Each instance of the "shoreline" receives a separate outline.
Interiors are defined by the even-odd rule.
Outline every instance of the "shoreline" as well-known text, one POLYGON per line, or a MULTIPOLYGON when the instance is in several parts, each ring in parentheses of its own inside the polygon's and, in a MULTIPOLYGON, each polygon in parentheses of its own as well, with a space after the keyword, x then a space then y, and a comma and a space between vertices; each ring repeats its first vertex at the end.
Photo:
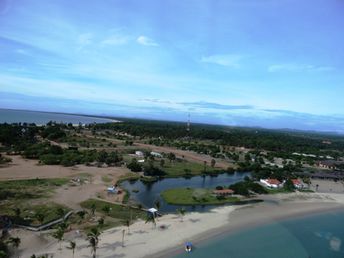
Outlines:
MULTIPOLYGON (((158 219, 156 227, 141 220, 136 222, 130 226, 130 235, 127 231, 127 227, 122 226, 106 230, 100 236, 99 248, 97 251, 99 257, 128 257, 132 258, 151 257, 155 258, 162 257, 173 257, 184 252, 183 244, 187 241, 191 241, 197 246, 202 246, 210 241, 218 239, 229 234, 234 234, 257 227, 290 219, 294 219, 331 212, 344 211, 344 194, 336 194, 328 195, 324 194, 302 193, 295 194, 286 194, 279 196, 263 196, 267 202, 240 206, 225 206, 216 208, 204 213, 192 212, 185 215, 183 221, 175 214, 168 214, 158 219), (126 230, 125 236, 124 247, 122 247, 122 230, 126 230), (159 227, 164 225, 164 229, 159 227)), ((87 247, 87 243, 84 236, 77 236, 73 230, 66 235, 62 250, 59 250, 59 245, 56 240, 49 236, 44 241, 32 246, 32 240, 33 236, 38 237, 37 234, 25 233, 31 236, 29 240, 23 239, 23 250, 19 253, 23 258, 34 254, 44 254, 42 250, 54 255, 54 257, 66 257, 70 255, 70 250, 63 248, 68 244, 68 240, 76 241, 78 247, 75 253, 75 257, 84 257, 90 254, 90 248, 87 247), (28 245, 24 244, 27 240, 28 245)))
MULTIPOLYGON (((205 245, 210 242, 220 240, 225 237, 233 235, 253 229, 276 223, 280 223, 285 221, 305 218, 327 214, 333 212, 344 212, 344 205, 340 204, 327 203, 329 207, 324 207, 325 203, 319 203, 321 207, 313 208, 306 211, 302 211, 297 213, 280 215, 281 216, 274 217, 272 221, 269 221, 269 218, 264 219, 255 221, 248 223, 241 222, 236 225, 226 225, 220 228, 214 228, 193 237, 193 241, 192 242, 194 246, 201 247, 205 245)), ((183 247, 179 245, 168 248, 169 249, 150 255, 143 257, 146 258, 156 258, 169 257, 171 258, 177 255, 184 253, 183 247)), ((246 205, 233 211, 233 213, 239 212, 240 209, 251 208, 246 205)), ((239 214, 232 214, 235 215, 239 216, 239 214)))

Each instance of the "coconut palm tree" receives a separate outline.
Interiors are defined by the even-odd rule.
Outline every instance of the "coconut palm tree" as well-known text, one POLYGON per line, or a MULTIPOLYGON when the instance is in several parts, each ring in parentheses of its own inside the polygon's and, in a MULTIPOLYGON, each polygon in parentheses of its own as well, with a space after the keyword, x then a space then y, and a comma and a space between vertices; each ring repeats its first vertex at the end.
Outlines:
POLYGON ((177 210, 178 214, 180 215, 181 221, 182 222, 183 222, 183 218, 185 214, 186 211, 185 208, 180 208, 178 209, 177 210))
POLYGON ((71 242, 70 240, 69 245, 67 248, 71 250, 72 250, 73 258, 74 258, 75 250, 76 246, 76 242, 72 241, 71 242))
POLYGON ((93 254, 93 258, 96 258, 96 252, 98 247, 100 232, 98 229, 99 228, 92 228, 90 232, 87 234, 87 238, 89 242, 89 247, 91 247, 91 253, 93 254))
MULTIPOLYGON (((14 249, 18 249, 20 245, 21 241, 22 240, 18 237, 10 237, 6 242, 6 243, 11 245, 14 249)), ((3 256, 6 257, 8 256, 3 256)), ((1 258, 1 254, 0 256, 1 258)))
MULTIPOLYGON (((36 213, 35 216, 37 220, 40 224, 40 226, 42 226, 45 218, 45 215, 42 213, 36 213)), ((41 229, 38 230, 41 231, 41 229)))
POLYGON ((158 210, 160 209, 161 205, 160 201, 158 200, 157 199, 154 203, 155 208, 158 210))
POLYGON ((63 249, 62 248, 61 245, 63 238, 64 234, 64 230, 60 227, 52 234, 53 237, 57 239, 60 245, 59 250, 63 249))
POLYGON ((147 224, 148 223, 152 223, 153 226, 156 227, 156 223, 155 216, 153 215, 147 215, 145 223, 147 224))
POLYGON ((96 208, 96 206, 94 202, 91 206, 91 215, 94 216, 95 216, 96 208))

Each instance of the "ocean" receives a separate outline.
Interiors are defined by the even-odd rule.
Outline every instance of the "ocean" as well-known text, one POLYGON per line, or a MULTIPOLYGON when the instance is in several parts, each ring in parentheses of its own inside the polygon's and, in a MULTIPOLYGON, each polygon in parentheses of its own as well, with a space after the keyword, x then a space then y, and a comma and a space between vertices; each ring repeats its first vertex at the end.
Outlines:
POLYGON ((83 124, 88 124, 96 122, 97 123, 102 123, 111 122, 111 119, 93 117, 85 116, 54 113, 30 111, 14 110, 0 109, 0 123, 22 123, 27 122, 25 123, 45 124, 51 121, 76 124, 82 123, 83 124))
POLYGON ((337 211, 324 214, 286 220, 242 231, 213 239, 207 242, 196 245, 195 250, 191 253, 184 253, 176 256, 173 258, 182 258, 186 257, 191 258, 207 258, 211 257, 222 258, 344 258, 344 211, 339 212, 337 211))

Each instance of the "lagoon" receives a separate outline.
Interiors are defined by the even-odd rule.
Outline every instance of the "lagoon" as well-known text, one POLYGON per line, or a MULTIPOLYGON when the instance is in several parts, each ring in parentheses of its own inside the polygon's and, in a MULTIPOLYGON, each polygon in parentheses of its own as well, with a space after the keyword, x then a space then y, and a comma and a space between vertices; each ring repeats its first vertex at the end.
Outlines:
MULTIPOLYGON (((238 182, 244 180, 245 176, 249 176, 251 174, 247 172, 243 173, 236 173, 232 174, 222 174, 215 176, 197 176, 189 178, 165 178, 153 183, 144 183, 139 180, 135 181, 125 181, 120 184, 125 189, 130 192, 130 199, 141 204, 146 207, 153 207, 155 201, 159 200, 161 206, 159 210, 162 212, 175 212, 177 208, 180 208, 181 206, 174 205, 170 205, 164 202, 160 195, 160 193, 168 189, 177 188, 188 188, 186 187, 195 188, 214 188, 217 186, 228 186, 238 182)), ((207 211, 215 206, 208 205, 206 206, 202 205, 194 206, 184 207, 188 211, 207 211)))

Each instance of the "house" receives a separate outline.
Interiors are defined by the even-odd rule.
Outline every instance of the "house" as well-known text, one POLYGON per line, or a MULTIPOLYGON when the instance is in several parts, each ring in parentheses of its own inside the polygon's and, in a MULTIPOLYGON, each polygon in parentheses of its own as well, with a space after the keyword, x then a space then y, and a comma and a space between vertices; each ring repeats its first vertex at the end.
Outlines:
POLYGON ((221 190, 214 190, 213 193, 214 194, 219 197, 220 196, 232 196, 234 193, 235 192, 231 189, 225 189, 221 190))
POLYGON ((154 151, 150 152, 151 155, 158 158, 162 158, 163 157, 162 154, 161 154, 157 152, 152 152, 154 151))
POLYGON ((274 188, 278 188, 282 187, 282 183, 279 180, 275 179, 260 179, 260 183, 262 183, 265 187, 274 188))
POLYGON ((344 164, 344 162, 337 161, 331 160, 323 160, 325 161, 320 161, 318 164, 318 166, 322 168, 334 170, 338 168, 339 167, 344 164))
POLYGON ((302 189, 303 188, 303 184, 302 184, 301 180, 297 179, 291 179, 291 180, 293 184, 296 189, 302 189))
POLYGON ((141 151, 135 151, 135 155, 141 157, 145 156, 143 155, 145 154, 141 151))

